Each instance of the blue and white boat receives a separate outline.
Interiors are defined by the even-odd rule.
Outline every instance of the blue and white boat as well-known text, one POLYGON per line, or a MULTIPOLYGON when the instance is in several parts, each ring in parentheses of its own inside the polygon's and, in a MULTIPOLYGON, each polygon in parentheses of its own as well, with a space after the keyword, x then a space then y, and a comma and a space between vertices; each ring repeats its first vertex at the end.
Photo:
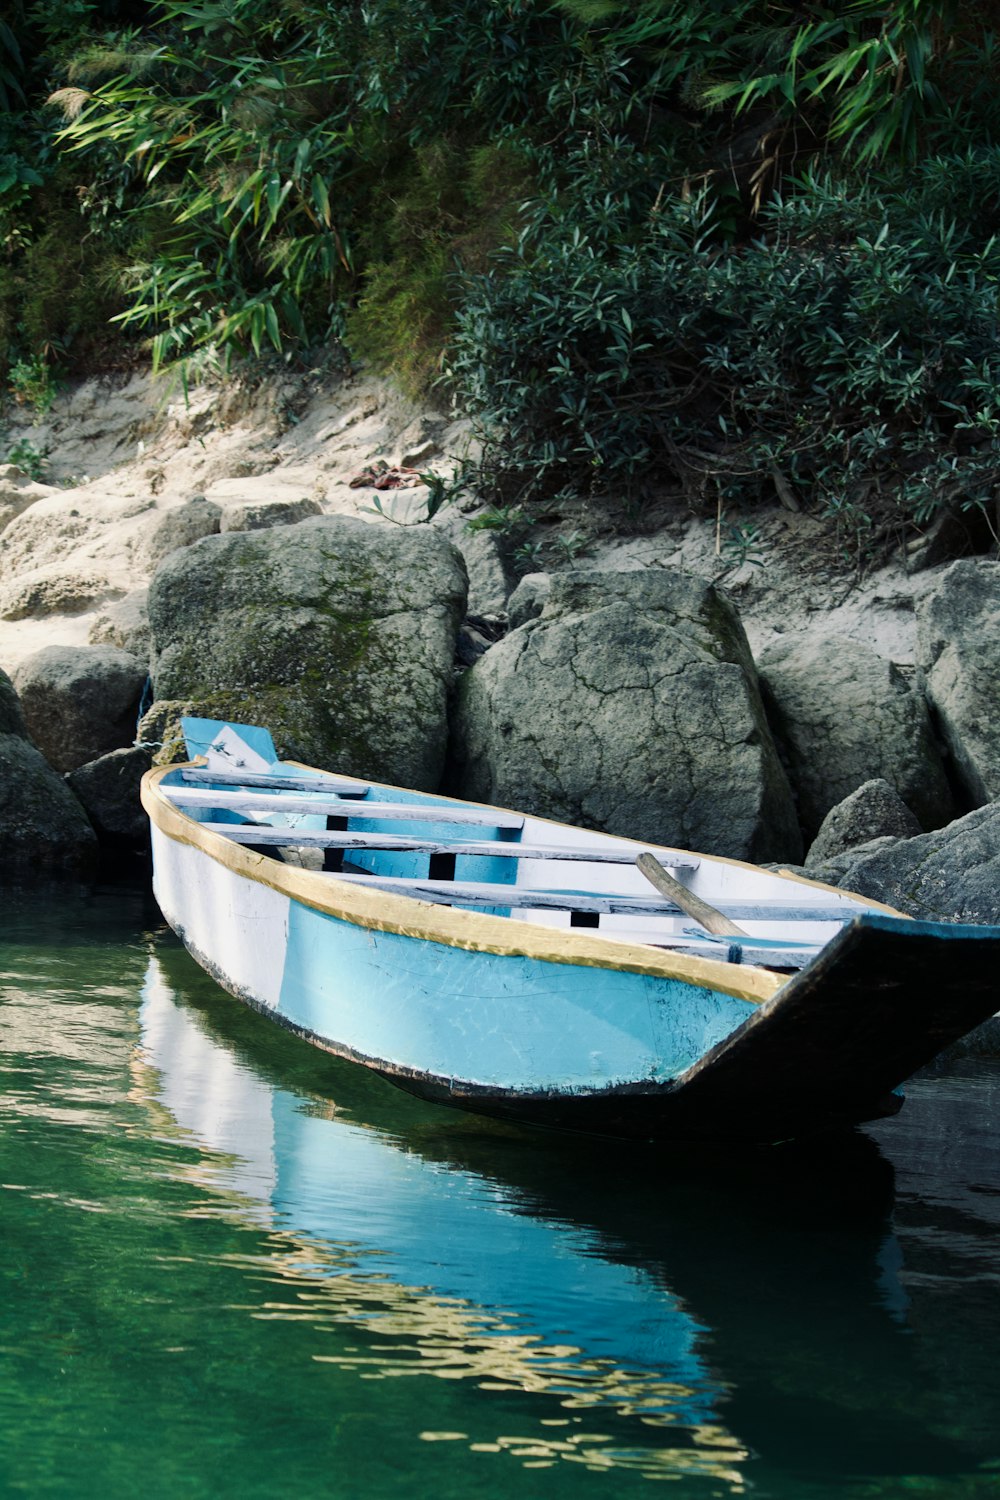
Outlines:
POLYGON ((916 922, 854 895, 738 862, 650 845, 522 814, 280 763, 266 729, 190 718, 183 723, 191 762, 152 770, 143 781, 143 802, 151 820, 155 893, 165 917, 198 962, 230 992, 319 1047, 361 1063, 422 1097, 531 1125, 635 1139, 773 1139, 840 1128, 896 1112, 904 1079, 999 1008, 1000 928, 916 922))

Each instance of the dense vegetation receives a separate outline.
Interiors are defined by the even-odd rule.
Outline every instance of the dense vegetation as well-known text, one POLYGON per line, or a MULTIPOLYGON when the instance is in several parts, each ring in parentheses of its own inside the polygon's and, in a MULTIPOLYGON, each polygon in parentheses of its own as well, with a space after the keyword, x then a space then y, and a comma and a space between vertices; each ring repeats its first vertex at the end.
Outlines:
POLYGON ((770 494, 817 499, 858 527, 890 514, 925 521, 946 505, 993 510, 1000 480, 1000 95, 991 6, 928 0, 854 0, 832 5, 703 0, 267 0, 18 0, 0 25, 0 361, 20 398, 44 402, 56 367, 82 371, 122 360, 132 341, 149 340, 155 362, 196 364, 243 353, 300 359, 337 344, 421 390, 437 379, 480 420, 485 450, 476 481, 503 514, 566 492, 642 496, 665 486, 697 503, 770 494))

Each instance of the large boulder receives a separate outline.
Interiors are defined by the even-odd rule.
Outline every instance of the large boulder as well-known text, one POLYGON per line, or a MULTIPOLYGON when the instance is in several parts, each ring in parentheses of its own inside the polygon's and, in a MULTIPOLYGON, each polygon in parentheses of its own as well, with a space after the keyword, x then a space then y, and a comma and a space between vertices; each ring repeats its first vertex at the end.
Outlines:
MULTIPOLYGON (((149 600, 156 698, 180 701, 205 717, 232 717, 269 726, 281 754, 343 771, 433 790, 440 779, 447 737, 447 705, 457 630, 465 608, 466 574, 460 555, 448 541, 430 528, 405 529, 336 516, 311 518, 292 526, 210 536, 167 558, 153 578, 149 600)), ((161 715, 159 739, 168 739, 171 728, 161 715)))
POLYGON ((115 750, 78 768, 66 778, 68 786, 84 808, 103 848, 114 853, 145 853, 149 846, 149 822, 140 800, 140 784, 142 776, 153 764, 152 746, 142 744, 115 750))
POLYGON ((48 646, 25 659, 16 670, 13 681, 20 697, 30 737, 54 769, 67 772, 110 751, 133 743, 138 706, 147 675, 146 664, 118 647, 103 646, 48 646))
POLYGON ((925 829, 945 824, 955 811, 942 758, 925 703, 895 665, 859 642, 833 637, 811 637, 778 642, 760 655, 759 667, 770 720, 798 799, 799 818, 807 838, 814 837, 828 811, 867 781, 878 779, 888 780, 925 829))
POLYGON ((875 899, 909 915, 926 920, 1000 924, 1000 802, 979 809, 941 829, 909 839, 880 838, 810 868, 811 877, 875 899))
POLYGON ((916 818, 891 785, 883 779, 874 779, 865 783, 827 814, 807 854, 806 867, 811 868, 877 838, 908 838, 919 835, 922 831, 916 818))
POLYGON ((770 736, 745 635, 733 606, 711 587, 676 573, 661 571, 607 573, 580 571, 555 576, 540 613, 509 633, 460 680, 453 737, 451 789, 478 800, 523 807, 538 814, 653 841, 756 860, 797 857, 801 846, 790 790, 770 736))
POLYGON ((79 801, 26 737, 24 721, 11 680, 0 670, 0 884, 18 884, 59 876, 82 876, 94 872, 97 860, 97 839, 79 801))
POLYGON ((1000 563, 978 559, 959 560, 946 570, 933 592, 926 596, 918 611, 918 662, 925 676, 926 691, 968 797, 977 807, 1000 797, 1000 675, 1000 563))

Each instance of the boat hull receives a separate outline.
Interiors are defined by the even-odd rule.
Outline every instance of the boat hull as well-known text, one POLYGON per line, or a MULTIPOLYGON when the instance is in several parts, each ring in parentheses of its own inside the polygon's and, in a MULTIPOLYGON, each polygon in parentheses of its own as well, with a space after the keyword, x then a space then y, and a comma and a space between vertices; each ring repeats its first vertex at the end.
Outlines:
MULTIPOLYGON (((165 917, 200 964, 232 994, 326 1050, 365 1064, 411 1088, 459 1103, 560 1096, 569 1099, 638 1086, 654 1095, 754 1012, 753 1002, 682 979, 508 953, 491 953, 352 923, 227 867, 200 850, 175 841, 154 829, 154 890, 165 917)), ((240 850, 248 864, 256 860, 266 874, 271 862, 240 850)))
POLYGON ((196 959, 223 987, 285 1028, 336 1055, 356 1061, 426 1099, 520 1123, 631 1140, 773 1140, 840 1129, 893 1113, 901 1106, 897 1085, 996 1009, 1000 929, 924 925, 873 908, 856 917, 795 977, 761 969, 424 901, 350 883, 349 878, 291 867, 184 814, 160 789, 163 771, 147 776, 142 793, 152 824, 155 893, 166 918, 196 959))

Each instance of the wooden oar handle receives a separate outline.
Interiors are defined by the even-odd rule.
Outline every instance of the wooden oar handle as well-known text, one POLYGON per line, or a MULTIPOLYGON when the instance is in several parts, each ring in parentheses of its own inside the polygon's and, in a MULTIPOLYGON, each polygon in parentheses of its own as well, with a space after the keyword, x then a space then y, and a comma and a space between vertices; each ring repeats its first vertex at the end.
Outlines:
POLYGON ((725 915, 688 889, 667 872, 653 853, 646 851, 637 856, 636 865, 645 878, 662 894, 666 896, 710 933, 721 936, 746 937, 747 933, 725 915))

